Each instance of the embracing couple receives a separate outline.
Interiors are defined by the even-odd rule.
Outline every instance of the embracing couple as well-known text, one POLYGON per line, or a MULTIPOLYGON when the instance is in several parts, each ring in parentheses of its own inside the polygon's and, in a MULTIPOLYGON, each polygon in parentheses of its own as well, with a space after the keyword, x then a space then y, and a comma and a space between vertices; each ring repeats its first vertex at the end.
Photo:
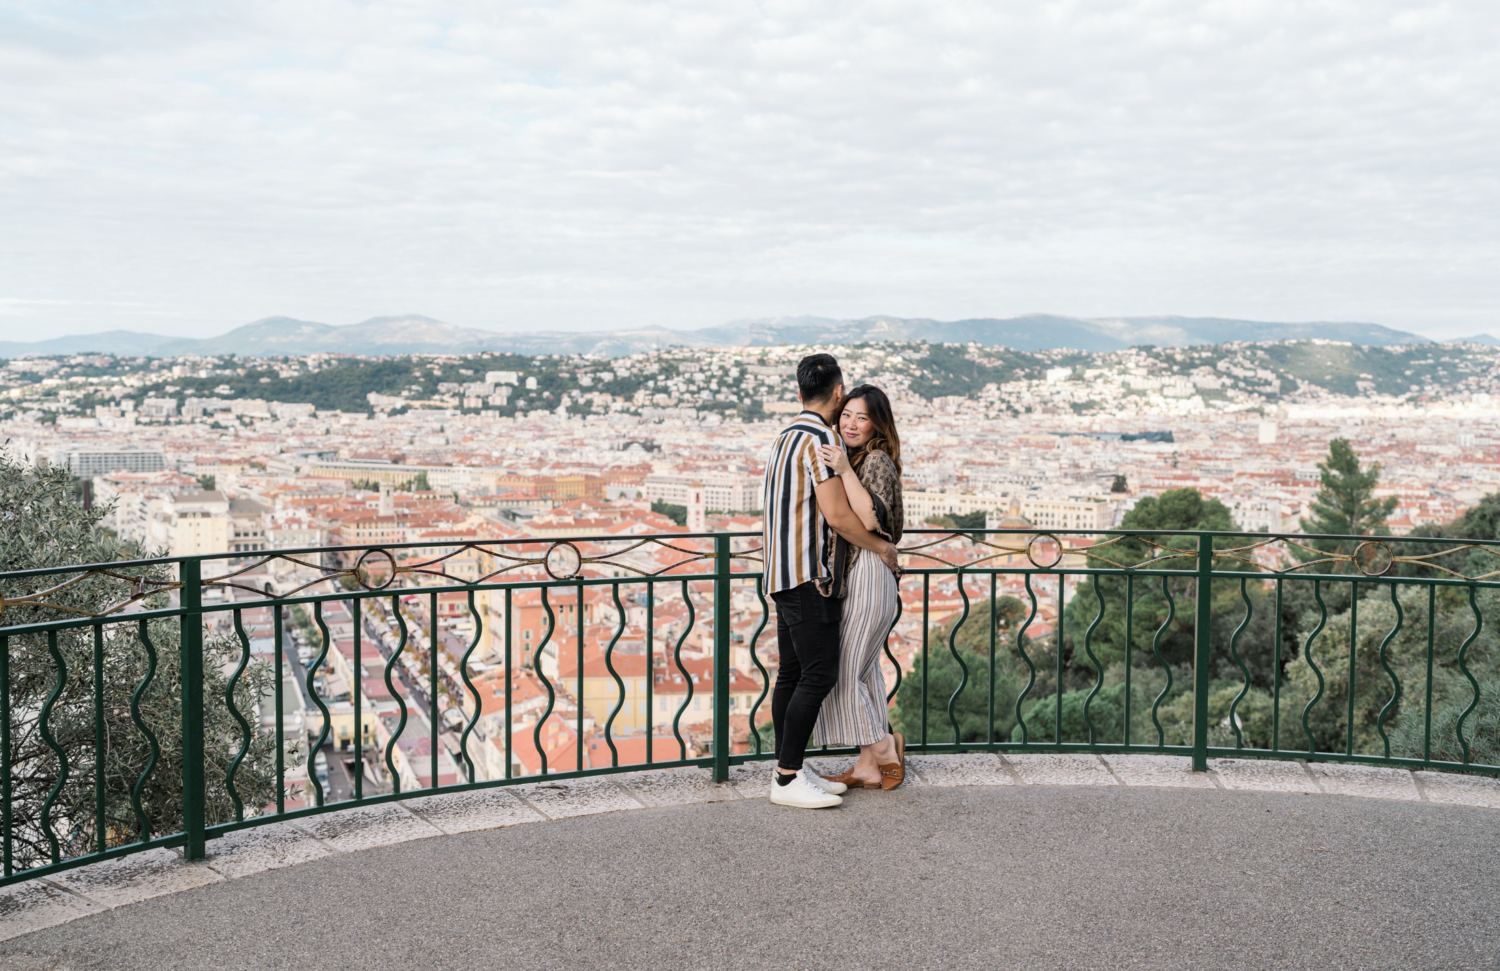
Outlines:
POLYGON ((893 789, 905 779, 904 737, 888 732, 886 692, 880 657, 897 610, 898 543, 903 530, 900 447, 889 400, 879 388, 865 384, 847 391, 835 357, 816 353, 799 361, 796 377, 803 411, 777 438, 766 466, 764 501, 764 572, 766 589, 776 603, 780 665, 772 699, 777 764, 770 802, 801 808, 827 808, 842 804, 841 794, 851 787, 893 789), (840 776, 825 779, 803 768, 808 742, 820 746, 859 746, 861 754, 855 765, 840 776))

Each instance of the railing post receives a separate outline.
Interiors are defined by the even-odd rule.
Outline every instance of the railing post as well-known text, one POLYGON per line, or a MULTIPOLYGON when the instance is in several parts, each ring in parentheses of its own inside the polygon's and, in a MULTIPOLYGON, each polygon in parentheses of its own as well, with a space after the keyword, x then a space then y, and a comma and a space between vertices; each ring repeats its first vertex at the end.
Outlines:
POLYGON ((1207 771, 1209 670, 1211 649, 1210 638, 1211 603, 1212 548, 1213 536, 1203 532, 1198 538, 1195 637, 1193 746, 1192 771, 1207 771))
POLYGON ((715 553, 714 675, 713 764, 714 782, 725 783, 729 778, 729 758, 731 746, 731 733, 729 704, 731 671, 730 660, 730 545, 731 537, 725 533, 714 537, 715 553))
POLYGON ((201 561, 187 558, 180 563, 180 663, 182 684, 181 701, 183 768, 182 772, 185 845, 184 849, 186 860, 203 860, 206 855, 206 799, 204 765, 203 631, 202 616, 201 561))

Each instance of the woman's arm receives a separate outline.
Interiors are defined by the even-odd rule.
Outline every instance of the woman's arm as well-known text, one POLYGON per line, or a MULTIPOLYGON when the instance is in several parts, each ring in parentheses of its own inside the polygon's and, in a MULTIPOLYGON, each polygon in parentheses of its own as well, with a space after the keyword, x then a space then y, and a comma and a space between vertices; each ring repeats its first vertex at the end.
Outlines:
POLYGON ((899 552, 894 545, 879 535, 864 529, 848 502, 847 494, 842 485, 843 477, 836 476, 826 480, 815 487, 815 497, 819 508, 829 526, 840 536, 853 545, 876 553, 895 576, 900 576, 899 552))
POLYGON ((872 533, 877 531, 879 526, 870 495, 861 482, 850 464, 846 453, 838 446, 820 446, 818 450, 821 460, 835 471, 843 481, 850 506, 856 514, 864 528, 872 533))

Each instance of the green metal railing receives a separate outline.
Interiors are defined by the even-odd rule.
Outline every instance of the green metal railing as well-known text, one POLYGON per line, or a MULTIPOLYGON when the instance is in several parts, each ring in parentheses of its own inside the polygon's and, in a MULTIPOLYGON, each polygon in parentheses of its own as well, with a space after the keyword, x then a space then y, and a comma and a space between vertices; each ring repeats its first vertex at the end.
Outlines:
MULTIPOLYGON (((4 884, 162 846, 201 860, 211 840, 241 829, 399 799, 651 768, 701 766, 725 782, 733 764, 768 759, 770 603, 759 571, 758 533, 613 537, 332 548, 84 565, 0 575, 0 835, 4 884), (711 617, 708 717, 693 716, 694 678, 683 653, 703 617, 711 617), (340 799, 321 777, 317 755, 340 757, 334 729, 347 714, 352 771, 340 799), (630 690, 620 671, 626 630, 643 627, 644 691, 630 690), (573 758, 560 765, 547 739, 560 730, 559 704, 573 705, 573 758), (586 670, 595 650, 602 657, 610 692, 589 692, 586 670), (735 675, 757 683, 749 708, 731 706, 735 675), (304 728, 287 730, 289 690, 304 696, 304 728), (348 700, 326 697, 339 662, 348 670, 348 700), (646 716, 640 758, 621 753, 640 732, 619 727, 646 716), (535 640, 520 637, 532 594, 537 598, 535 640), (588 623, 588 592, 597 587, 604 619, 588 623), (679 698, 669 720, 657 718, 663 690, 679 698), (370 682, 394 699, 368 712, 370 682), (340 642, 329 620, 349 625, 348 656, 340 642), (455 604, 464 638, 441 618, 455 604), (537 772, 518 771, 520 751, 533 758, 537 772), (738 642, 748 663, 731 669, 738 642), (564 650, 577 669, 564 677, 564 650)), ((1408 538, 1115 531, 1088 533, 926 529, 909 533, 900 601, 887 647, 893 722, 914 752, 1007 751, 1169 754, 1188 757, 1199 771, 1214 757, 1294 758, 1500 774, 1500 593, 1500 544, 1408 538)))

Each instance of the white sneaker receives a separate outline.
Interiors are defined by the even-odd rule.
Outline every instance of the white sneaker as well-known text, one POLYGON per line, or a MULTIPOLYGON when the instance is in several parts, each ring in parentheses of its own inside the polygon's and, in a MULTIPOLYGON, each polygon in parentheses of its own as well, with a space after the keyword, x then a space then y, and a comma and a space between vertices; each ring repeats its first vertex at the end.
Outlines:
MULTIPOLYGON (((807 772, 804 767, 803 775, 809 783, 829 794, 842 795, 848 788, 846 784, 827 779, 814 772, 807 772)), ((775 782, 775 777, 781 773, 773 767, 773 786, 775 782)))
POLYGON ((831 780, 823 777, 815 772, 808 772, 807 777, 810 782, 829 794, 840 795, 847 791, 848 786, 844 783, 831 780))
POLYGON ((843 802, 842 797, 825 791, 808 779, 807 771, 803 769, 798 772, 791 782, 785 785, 779 785, 773 780, 770 801, 774 804, 809 809, 838 807, 843 802))

